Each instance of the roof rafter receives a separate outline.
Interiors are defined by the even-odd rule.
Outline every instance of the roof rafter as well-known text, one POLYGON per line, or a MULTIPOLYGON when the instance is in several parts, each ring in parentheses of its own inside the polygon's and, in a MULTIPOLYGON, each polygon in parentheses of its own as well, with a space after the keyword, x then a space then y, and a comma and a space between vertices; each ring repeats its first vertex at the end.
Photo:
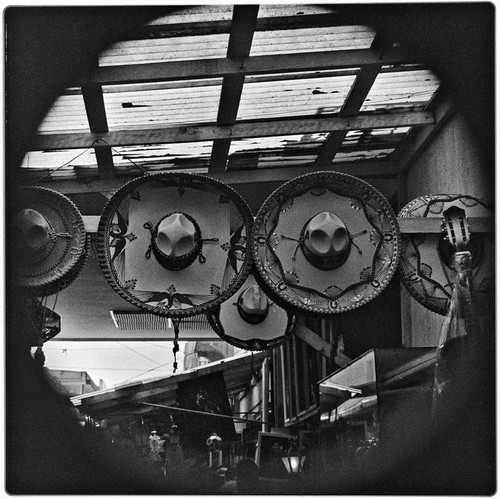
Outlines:
MULTIPOLYGON (((94 133, 108 132, 108 125, 102 90, 102 86, 92 82, 88 82, 82 85, 82 94, 89 124, 90 131, 94 133)), ((94 148, 98 168, 100 175, 109 175, 114 173, 114 165, 112 153, 110 146, 106 145, 96 145, 94 148)))
MULTIPOLYGON (((215 21, 208 21, 162 24, 151 24, 137 28, 127 39, 132 40, 176 37, 185 36, 197 36, 213 34, 229 33, 232 26, 231 20, 217 20, 215 21)), ((308 14, 293 16, 278 16, 257 18, 256 31, 265 31, 323 27, 344 26, 348 24, 348 20, 336 13, 324 13, 320 14, 308 14)))
MULTIPOLYGON (((241 5, 235 5, 234 9, 231 32, 229 38, 227 56, 228 58, 239 57, 247 57, 250 53, 259 7, 259 5, 253 5, 249 6, 241 5)), ((236 121, 237 115, 244 83, 245 76, 240 74, 233 74, 224 77, 222 85, 217 120, 217 125, 233 125, 236 121)), ((210 161, 210 171, 225 170, 231 139, 220 139, 214 141, 210 161)))
MULTIPOLYGON (((358 114, 382 67, 382 63, 378 65, 374 64, 360 69, 349 94, 345 101, 343 106, 338 115, 344 117, 354 116, 358 114)), ((321 151, 316 160, 316 164, 327 164, 332 162, 335 156, 340 150, 348 131, 338 131, 329 134, 321 151)), ((372 44, 372 49, 390 49, 390 45, 386 42, 381 40, 381 36, 376 36, 372 44)))
POLYGON ((93 147, 96 141, 100 140, 111 146, 119 146, 206 141, 221 139, 230 139, 287 135, 296 135, 347 130, 361 130, 379 128, 388 128, 432 125, 435 121, 434 114, 431 110, 420 112, 404 112, 396 113, 359 115, 354 117, 326 117, 246 122, 241 122, 230 126, 202 125, 147 129, 134 129, 114 131, 103 133, 79 133, 41 134, 35 137, 31 144, 30 150, 48 150, 84 148, 93 147))
MULTIPOLYGON (((275 182, 282 183, 301 175, 324 170, 350 174, 360 178, 378 178, 395 177, 398 172, 396 164, 389 161, 372 161, 368 163, 352 162, 338 163, 312 167, 301 167, 271 168, 248 170, 239 170, 207 173, 206 176, 225 183, 233 187, 244 184, 264 183, 275 182)), ((85 182, 81 182, 77 179, 57 178, 51 178, 50 183, 53 188, 59 192, 69 195, 73 194, 101 192, 113 192, 123 186, 124 182, 136 176, 130 173, 116 178, 103 179, 98 177, 87 178, 85 182)), ((40 177, 40 171, 25 173, 27 180, 34 181, 35 175, 40 177)))
POLYGON ((124 84, 191 79, 222 77, 233 74, 261 74, 277 72, 293 72, 337 69, 363 67, 371 65, 385 65, 402 64, 410 62, 408 55, 398 48, 394 48, 388 51, 369 49, 345 50, 311 53, 302 53, 282 55, 269 55, 246 57, 221 58, 140 64, 113 66, 103 66, 97 69, 92 76, 91 80, 101 85, 124 84))

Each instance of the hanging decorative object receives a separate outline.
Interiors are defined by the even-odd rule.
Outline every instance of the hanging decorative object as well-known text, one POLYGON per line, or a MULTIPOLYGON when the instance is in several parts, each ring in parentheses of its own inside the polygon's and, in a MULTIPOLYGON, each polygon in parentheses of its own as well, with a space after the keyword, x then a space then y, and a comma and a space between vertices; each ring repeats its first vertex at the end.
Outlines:
POLYGON ((29 316, 31 325, 33 326, 31 338, 31 346, 39 346, 50 340, 60 333, 61 329, 61 318, 59 314, 44 305, 43 306, 38 299, 35 298, 27 300, 26 312, 29 316))
POLYGON ((220 182, 200 175, 168 172, 144 176, 128 182, 112 196, 103 210, 98 229, 98 258, 105 277, 113 289, 124 299, 147 312, 172 318, 175 332, 174 353, 178 350, 179 321, 183 318, 207 312, 226 300, 240 288, 250 271, 251 259, 247 244, 252 225, 252 215, 246 203, 234 190, 220 182))
POLYGON ((293 332, 298 318, 292 313, 284 309, 271 301, 258 284, 253 273, 251 273, 241 288, 241 292, 210 311, 207 316, 212 327, 219 336, 227 342, 239 348, 255 351, 265 350, 275 348, 287 340, 293 332))
MULTIPOLYGON (((463 229, 467 229, 468 219, 475 217, 493 217, 493 207, 474 197, 460 194, 440 194, 420 197, 410 202, 399 212, 399 217, 413 217, 438 218, 442 220, 444 231, 440 233, 404 234, 402 240, 402 254, 399 271, 403 285, 414 298, 425 307, 441 315, 446 315, 449 309, 457 271, 454 265, 456 246, 464 236, 463 229), (461 210, 462 214, 458 213, 454 218, 450 209, 461 210), (456 230, 448 224, 455 218, 456 230), (447 226, 452 230, 451 234, 446 230, 447 226)), ((495 254, 493 233, 469 233, 463 245, 471 254, 470 270, 469 275, 478 298, 478 307, 476 312, 480 315, 488 311, 494 294, 494 270, 495 254)))
POLYGON ((400 234, 396 218, 386 198, 369 184, 353 176, 334 172, 317 172, 298 177, 286 183, 272 193, 261 207, 255 219, 251 248, 257 271, 270 295, 278 304, 304 314, 325 315, 343 312, 362 306, 379 294, 387 285, 394 275, 400 257, 400 234))
POLYGON ((79 211, 72 201, 62 194, 46 187, 22 187, 16 204, 12 221, 15 236, 13 242, 13 278, 15 284, 33 296, 45 296, 57 293, 68 286, 78 276, 86 262, 89 251, 89 241, 85 231, 83 219, 79 211))
POLYGON ((449 308, 442 325, 436 351, 436 359, 433 392, 433 417, 441 417, 446 410, 454 410, 453 402, 460 396, 462 388, 461 383, 465 376, 472 374, 474 362, 478 360, 479 344, 482 335, 479 318, 476 312, 478 303, 476 294, 471 279, 471 270, 472 256, 469 251, 457 251, 453 258, 456 273, 449 308))

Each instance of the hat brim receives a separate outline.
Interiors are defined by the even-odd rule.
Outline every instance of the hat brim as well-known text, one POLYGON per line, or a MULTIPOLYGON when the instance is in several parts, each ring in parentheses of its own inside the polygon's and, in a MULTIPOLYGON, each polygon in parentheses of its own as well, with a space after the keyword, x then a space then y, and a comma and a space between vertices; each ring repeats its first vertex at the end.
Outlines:
POLYGON ((200 175, 168 172, 144 176, 130 181, 112 196, 103 210, 98 229, 98 255, 101 268, 108 282, 117 293, 129 302, 153 314, 176 318, 191 316, 206 312, 231 296, 243 283, 250 269, 250 253, 247 249, 247 240, 252 228, 253 217, 246 203, 234 190, 220 182, 200 175), (154 224, 164 215, 172 212, 183 212, 193 217, 199 225, 202 239, 210 239, 203 243, 202 252, 203 258, 199 258, 185 269, 173 270, 164 268, 149 249, 151 242, 150 232, 143 226, 147 222, 154 224))
POLYGON ((23 255, 14 255, 15 262, 14 269, 14 281, 17 286, 23 288, 31 294, 37 296, 54 294, 69 285, 79 273, 85 261, 88 250, 88 244, 83 219, 78 209, 70 199, 58 192, 47 188, 30 186, 22 188, 16 208, 19 211, 26 208, 34 209, 45 217, 50 223, 56 235, 50 251, 42 260, 35 262, 26 261, 23 255))
MULTIPOLYGON (((430 234, 404 234, 402 240, 402 253, 399 268, 399 277, 406 290, 423 306, 440 315, 446 315, 449 308, 456 271, 443 260, 443 234, 428 233, 430 234)), ((441 194, 418 197, 403 207, 398 216, 402 218, 422 217, 444 219, 443 212, 452 206, 457 206, 464 209, 467 217, 493 217, 493 207, 472 196, 457 194, 441 194)), ((494 234, 471 234, 471 247, 473 266, 471 274, 473 286, 478 298, 478 313, 487 312, 494 294, 495 279, 494 274, 495 251, 494 234)))
MULTIPOLYGON (((207 317, 214 331, 224 340, 232 345, 246 350, 259 351, 272 349, 284 343, 292 335, 297 319, 295 315, 270 301, 268 313, 263 321, 256 324, 251 324, 245 321, 241 316, 236 305, 238 297, 233 297, 223 303, 215 309, 208 313, 207 317)), ((246 287, 257 284, 254 274, 250 274, 242 286, 246 287)))
POLYGON ((255 220, 252 238, 252 253, 257 270, 274 301, 307 315, 328 315, 343 312, 362 306, 382 292, 393 277, 398 264, 400 253, 400 232, 394 213, 385 197, 369 184, 349 175, 332 172, 318 172, 298 177, 288 182, 273 192, 260 208, 255 220), (340 217, 345 224, 352 238, 350 253, 343 265, 331 270, 318 269, 308 261, 300 247, 301 230, 312 217, 323 211, 329 211, 340 217))

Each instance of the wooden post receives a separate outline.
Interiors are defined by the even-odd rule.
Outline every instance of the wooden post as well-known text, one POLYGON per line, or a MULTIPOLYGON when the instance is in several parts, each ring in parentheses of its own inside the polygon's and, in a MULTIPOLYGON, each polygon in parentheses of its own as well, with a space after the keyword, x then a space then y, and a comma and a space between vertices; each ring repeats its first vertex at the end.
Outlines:
POLYGON ((265 358, 262 363, 262 391, 262 431, 269 431, 269 358, 265 358))

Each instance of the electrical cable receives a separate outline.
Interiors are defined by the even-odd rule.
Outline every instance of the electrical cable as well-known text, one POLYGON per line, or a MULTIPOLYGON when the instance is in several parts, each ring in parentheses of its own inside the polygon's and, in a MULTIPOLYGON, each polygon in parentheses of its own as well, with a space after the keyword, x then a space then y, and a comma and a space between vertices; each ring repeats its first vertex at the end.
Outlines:
POLYGON ((159 365, 160 363, 138 352, 132 348, 125 345, 121 342, 118 341, 117 343, 122 346, 146 359, 159 365))

